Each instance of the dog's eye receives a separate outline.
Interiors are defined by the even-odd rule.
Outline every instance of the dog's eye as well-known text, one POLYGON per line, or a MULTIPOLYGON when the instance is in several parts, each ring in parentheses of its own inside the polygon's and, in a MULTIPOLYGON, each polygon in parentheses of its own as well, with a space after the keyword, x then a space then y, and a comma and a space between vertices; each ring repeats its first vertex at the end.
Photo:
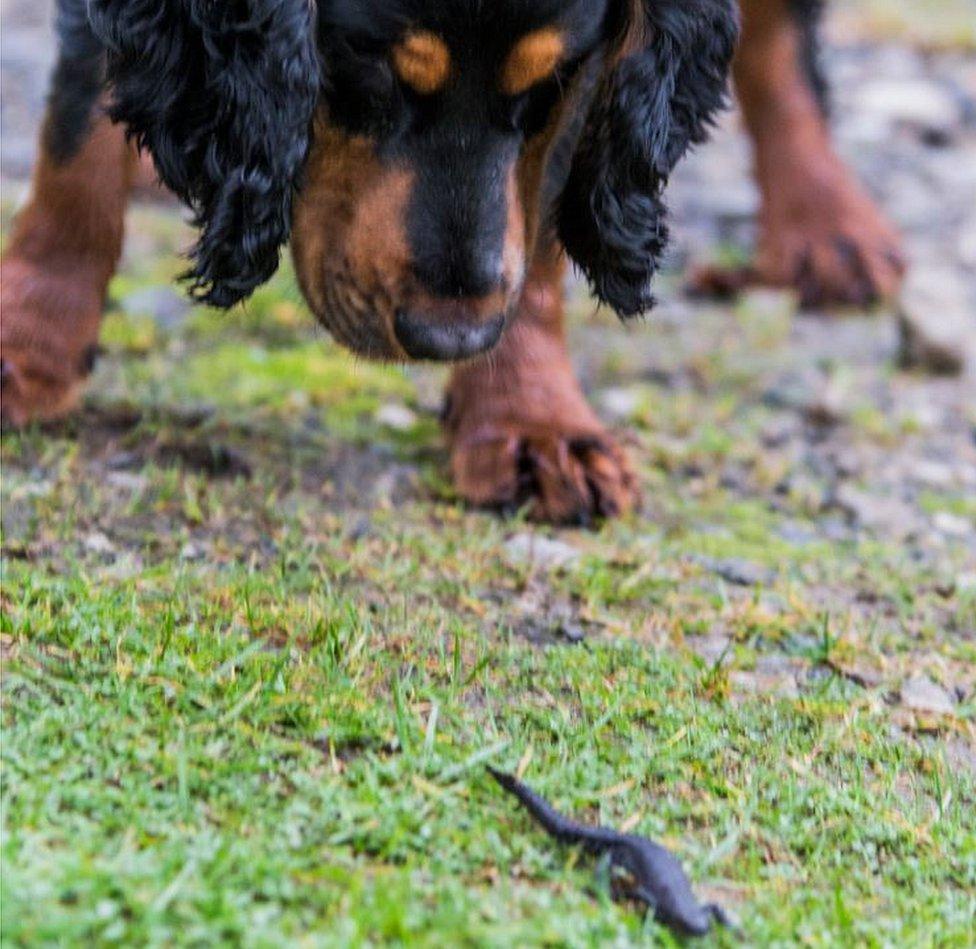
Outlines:
POLYGON ((548 123, 553 110, 560 99, 562 86, 558 76, 537 84, 521 95, 514 97, 506 97, 502 106, 504 124, 513 131, 529 136, 540 133, 548 123))
POLYGON ((342 47, 326 60, 328 66, 325 77, 326 95, 333 118, 341 125, 353 133, 378 134, 386 131, 395 120, 402 100, 402 93, 384 51, 379 47, 361 46, 355 47, 350 43, 343 43, 342 47))

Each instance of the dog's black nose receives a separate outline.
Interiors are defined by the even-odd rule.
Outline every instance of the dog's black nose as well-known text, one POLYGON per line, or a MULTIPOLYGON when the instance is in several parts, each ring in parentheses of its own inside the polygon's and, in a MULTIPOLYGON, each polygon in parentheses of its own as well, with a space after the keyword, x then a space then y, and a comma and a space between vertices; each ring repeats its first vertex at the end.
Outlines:
POLYGON ((442 256, 432 255, 415 259, 412 265, 414 275, 421 287, 434 296, 448 298, 452 297, 481 298, 499 292, 504 284, 503 260, 501 255, 481 246, 465 250, 455 248, 452 254, 442 256))
POLYGON ((412 359, 448 362, 468 359, 488 351, 498 343, 505 325, 505 316, 501 314, 485 319, 476 321, 468 319, 446 319, 406 310, 401 310, 396 313, 394 328, 397 340, 412 359))

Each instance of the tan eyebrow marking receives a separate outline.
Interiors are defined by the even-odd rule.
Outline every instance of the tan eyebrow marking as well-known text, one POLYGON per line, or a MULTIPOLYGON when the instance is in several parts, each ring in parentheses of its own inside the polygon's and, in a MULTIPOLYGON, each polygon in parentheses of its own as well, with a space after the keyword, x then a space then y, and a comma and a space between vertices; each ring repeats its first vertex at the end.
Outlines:
POLYGON ((445 42, 437 35, 428 31, 411 31, 393 47, 393 61, 394 67, 401 80, 420 94, 429 95, 438 91, 446 85, 451 71, 451 53, 445 42))
POLYGON ((545 28, 525 35, 516 43, 502 68, 500 83, 501 90, 504 94, 512 96, 521 95, 537 83, 551 76, 565 53, 565 44, 561 33, 553 28, 545 28))

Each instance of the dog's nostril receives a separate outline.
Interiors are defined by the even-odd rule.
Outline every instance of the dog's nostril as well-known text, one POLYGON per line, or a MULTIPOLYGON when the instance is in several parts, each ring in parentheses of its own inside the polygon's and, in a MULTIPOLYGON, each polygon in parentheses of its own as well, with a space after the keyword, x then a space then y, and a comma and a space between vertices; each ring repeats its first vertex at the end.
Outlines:
POLYGON ((450 362, 471 358, 492 349, 500 339, 505 323, 505 316, 501 314, 480 322, 456 320, 438 321, 424 315, 401 309, 395 316, 394 329, 398 342, 412 359, 450 362))
POLYGON ((501 257, 497 254, 476 252, 465 256, 464 260, 450 260, 432 259, 428 264, 418 261, 413 262, 414 275, 421 286, 428 292, 438 297, 475 299, 487 297, 500 291, 504 283, 504 269, 501 257))

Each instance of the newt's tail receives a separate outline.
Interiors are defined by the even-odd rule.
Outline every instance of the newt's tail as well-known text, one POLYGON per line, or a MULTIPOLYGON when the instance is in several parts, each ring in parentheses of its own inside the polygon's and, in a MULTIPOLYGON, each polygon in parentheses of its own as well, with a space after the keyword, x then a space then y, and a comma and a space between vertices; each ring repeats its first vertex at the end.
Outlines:
POLYGON ((618 835, 612 831, 580 824, 562 815, 532 789, 512 775, 499 771, 489 766, 488 771, 501 786, 519 800, 537 822, 555 839, 566 844, 582 844, 591 851, 601 852, 614 843, 618 835))

